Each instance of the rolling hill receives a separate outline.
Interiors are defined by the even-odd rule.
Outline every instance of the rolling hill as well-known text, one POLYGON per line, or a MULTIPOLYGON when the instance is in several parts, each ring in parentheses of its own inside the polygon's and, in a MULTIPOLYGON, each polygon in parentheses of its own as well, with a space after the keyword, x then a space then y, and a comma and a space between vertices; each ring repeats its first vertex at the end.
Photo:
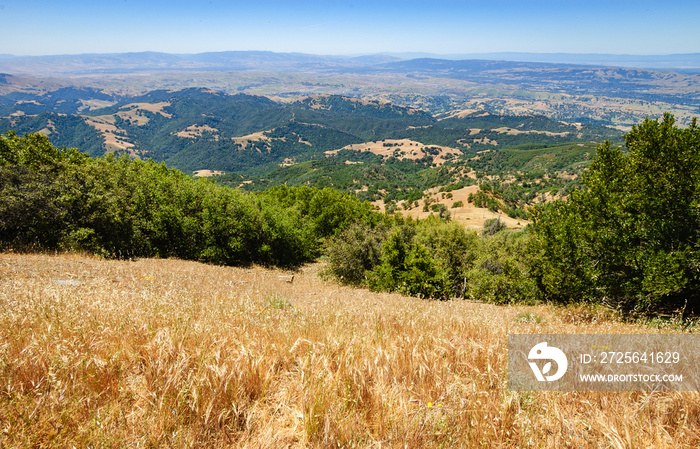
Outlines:
POLYGON ((671 111, 683 125, 700 113, 698 54, 653 56, 538 54, 482 54, 447 56, 415 54, 396 55, 330 56, 289 53, 255 52, 223 52, 192 54, 143 53, 73 55, 0 58, 0 96, 12 93, 46 94, 61 88, 94 89, 113 96, 138 96, 154 90, 180 90, 188 88, 204 88, 224 92, 266 96, 291 101, 309 95, 338 95, 363 98, 427 110, 433 114, 468 109, 486 110, 492 113, 509 115, 538 114, 557 120, 603 124, 625 130, 649 116, 658 117, 671 111))
POLYGON ((65 88, 43 94, 13 93, 0 98, 0 131, 43 132, 55 145, 76 147, 94 156, 113 153, 157 161, 192 174, 217 174, 216 182, 248 190, 261 190, 277 185, 330 187, 349 192, 389 210, 400 206, 410 213, 437 212, 435 202, 459 209, 459 205, 425 191, 447 185, 477 185, 487 181, 496 184, 492 191, 481 194, 480 207, 506 211, 513 218, 524 218, 518 211, 548 192, 564 192, 591 158, 597 144, 607 139, 620 142, 621 132, 601 125, 555 121, 539 115, 508 116, 481 111, 462 111, 435 115, 423 110, 370 100, 334 95, 309 96, 282 102, 261 96, 230 94, 200 88, 175 91, 160 90, 133 97, 118 96, 94 89, 65 88), (417 202, 427 195, 423 207, 417 202))
POLYGON ((390 161, 430 167, 441 165, 449 160, 471 157, 484 150, 507 148, 520 145, 556 145, 572 142, 580 143, 620 138, 620 133, 602 126, 564 123, 541 116, 503 116, 481 111, 439 116, 434 116, 422 110, 375 101, 332 95, 304 97, 292 102, 279 102, 265 97, 242 94, 231 95, 205 89, 188 89, 180 91, 154 91, 140 96, 125 98, 92 89, 65 88, 44 94, 8 94, 0 99, 0 131, 15 130, 20 133, 42 131, 56 144, 80 148, 91 155, 115 152, 142 158, 150 158, 188 172, 203 170, 234 172, 247 176, 262 176, 271 171, 301 163, 328 159, 365 164, 373 161, 381 165, 390 161))

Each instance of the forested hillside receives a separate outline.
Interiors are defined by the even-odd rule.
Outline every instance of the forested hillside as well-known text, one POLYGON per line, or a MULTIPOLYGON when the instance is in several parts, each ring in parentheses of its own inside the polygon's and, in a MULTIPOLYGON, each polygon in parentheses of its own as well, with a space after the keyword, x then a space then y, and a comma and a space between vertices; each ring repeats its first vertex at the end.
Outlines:
POLYGON ((522 209, 538 194, 565 189, 590 159, 596 145, 607 139, 619 142, 620 132, 601 126, 562 123, 539 116, 504 116, 481 112, 445 114, 436 117, 421 110, 377 102, 339 96, 306 97, 289 102, 278 102, 265 97, 241 94, 231 95, 204 89, 189 89, 181 91, 154 91, 140 96, 125 98, 90 89, 62 89, 44 94, 13 93, 1 98, 0 131, 41 132, 55 145, 77 148, 93 156, 114 153, 145 160, 150 159, 190 173, 206 170, 225 174, 217 179, 220 183, 249 190, 263 190, 275 185, 333 187, 369 200, 383 200, 391 208, 396 201, 419 201, 426 190, 437 186, 480 184, 487 179, 497 183, 496 190, 518 190, 517 195, 502 193, 499 209, 505 211, 522 209))
MULTIPOLYGON (((445 211, 420 222, 399 214, 381 214, 354 196, 326 188, 281 186, 251 194, 191 177, 166 165, 111 155, 93 158, 75 149, 55 148, 42 133, 20 137, 11 132, 0 138, 0 248, 4 250, 78 250, 109 257, 176 257, 230 265, 261 264, 294 267, 324 255, 328 258, 328 274, 345 283, 426 298, 470 298, 500 303, 550 301, 565 303, 584 301, 642 313, 694 312, 699 308, 700 276, 698 271, 700 144, 697 124, 687 128, 676 128, 673 116, 667 115, 662 122, 647 120, 626 136, 627 150, 602 143, 589 167, 583 173, 581 186, 573 187, 567 199, 530 207, 535 225, 522 232, 510 232, 498 218, 487 223, 479 234, 451 221, 445 211)), ((495 202, 500 186, 483 181, 476 201, 495 202)), ((460 186, 452 185, 442 191, 447 194, 460 186)))

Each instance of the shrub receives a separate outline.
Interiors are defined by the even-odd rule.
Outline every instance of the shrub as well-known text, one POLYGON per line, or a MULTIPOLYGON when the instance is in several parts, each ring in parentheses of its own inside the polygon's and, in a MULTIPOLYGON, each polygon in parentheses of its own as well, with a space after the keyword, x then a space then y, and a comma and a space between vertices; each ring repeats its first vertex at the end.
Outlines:
POLYGON ((504 222, 500 220, 500 217, 496 218, 485 220, 482 230, 482 236, 491 236, 501 231, 506 229, 506 226, 504 222))
POLYGON ((477 259, 473 262, 473 268, 466 274, 467 296, 473 299, 484 300, 495 303, 534 303, 538 297, 535 281, 529 275, 529 269, 531 256, 529 252, 528 238, 526 234, 500 233, 492 237, 480 239, 480 246, 477 259))
POLYGON ((328 240, 325 247, 325 253, 329 258, 328 272, 341 282, 353 285, 360 285, 366 282, 366 272, 373 270, 380 263, 382 255, 382 246, 387 237, 388 232, 385 226, 381 225, 374 227, 360 223, 355 223, 339 235, 328 240))
POLYGON ((540 254, 540 259, 534 268, 542 293, 549 299, 562 302, 584 300, 606 303, 612 307, 650 312, 688 300, 688 307, 700 307, 700 253, 698 247, 700 231, 700 131, 695 120, 688 128, 679 129, 670 113, 666 114, 662 121, 646 120, 626 136, 627 152, 612 147, 607 142, 599 147, 596 158, 581 178, 584 188, 572 192, 567 202, 558 202, 535 209, 534 224, 536 238, 533 250, 540 254))

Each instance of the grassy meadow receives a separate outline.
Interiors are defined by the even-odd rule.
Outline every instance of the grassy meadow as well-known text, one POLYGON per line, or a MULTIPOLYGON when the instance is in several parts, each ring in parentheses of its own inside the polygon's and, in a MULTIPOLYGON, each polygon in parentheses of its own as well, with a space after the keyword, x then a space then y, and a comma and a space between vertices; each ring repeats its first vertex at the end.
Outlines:
POLYGON ((462 300, 431 301, 340 286, 319 276, 321 264, 308 265, 295 273, 269 269, 223 267, 170 259, 107 260, 77 255, 24 255, 0 253, 0 447, 389 447, 688 448, 700 446, 700 395, 696 392, 515 392, 507 390, 507 334, 512 333, 627 333, 680 332, 678 328, 627 322, 604 310, 543 306, 498 306, 462 300))

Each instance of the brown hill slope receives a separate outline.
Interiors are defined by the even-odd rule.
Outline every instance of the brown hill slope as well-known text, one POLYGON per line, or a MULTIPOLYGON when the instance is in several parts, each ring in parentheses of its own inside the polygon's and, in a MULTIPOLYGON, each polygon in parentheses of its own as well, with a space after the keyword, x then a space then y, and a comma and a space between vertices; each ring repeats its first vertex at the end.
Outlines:
POLYGON ((700 401, 697 393, 519 393, 506 390, 506 342, 508 333, 649 333, 649 328, 619 323, 609 317, 581 309, 558 310, 548 307, 500 307, 464 301, 434 302, 347 288, 320 280, 317 265, 307 267, 290 280, 287 273, 259 268, 228 268, 174 260, 105 261, 87 257, 0 254, 0 446, 86 446, 265 447, 392 446, 425 447, 570 447, 697 447, 700 442, 700 401))

